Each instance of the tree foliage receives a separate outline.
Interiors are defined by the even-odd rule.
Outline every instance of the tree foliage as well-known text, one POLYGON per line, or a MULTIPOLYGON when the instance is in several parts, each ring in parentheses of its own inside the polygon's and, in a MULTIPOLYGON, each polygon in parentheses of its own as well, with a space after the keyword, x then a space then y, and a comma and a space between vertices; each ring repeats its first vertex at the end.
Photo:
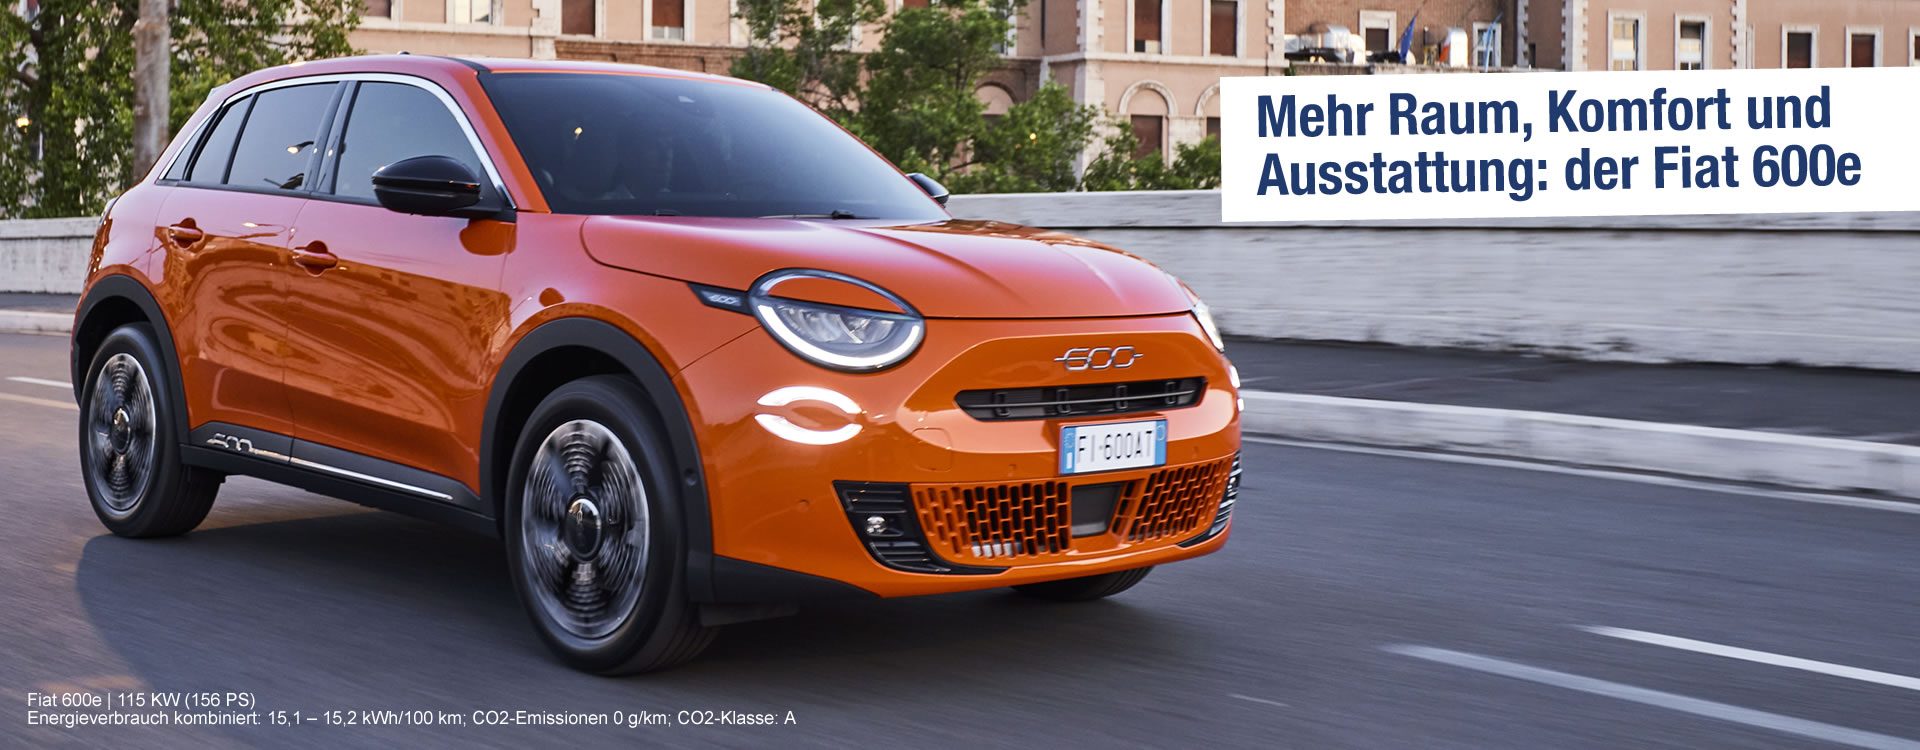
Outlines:
POLYGON ((763 82, 790 93, 840 122, 906 171, 924 172, 960 191, 1067 191, 1075 186, 1074 161, 1091 140, 1097 109, 1075 104, 1065 89, 1052 82, 999 117, 989 117, 975 92, 1002 64, 1000 50, 1026 0, 945 0, 927 7, 907 7, 886 18, 885 5, 874 0, 821 0, 817 8, 800 0, 741 0, 738 13, 750 29, 750 46, 732 68, 733 75, 763 82), (885 32, 877 50, 862 54, 845 45, 854 27, 883 23, 885 32))
POLYGON ((1007 113, 976 134, 972 142, 971 163, 946 180, 953 191, 971 193, 1028 192, 1060 192, 1074 189, 1079 182, 1073 165, 1092 138, 1098 109, 1075 103, 1066 87, 1049 81, 1029 100, 1013 105, 1007 113))
POLYGON ((852 129, 906 170, 927 172, 942 180, 966 161, 963 156, 974 138, 987 129, 985 109, 976 92, 983 78, 1001 64, 997 46, 1009 36, 1011 15, 1023 0, 952 0, 922 8, 903 8, 889 20, 880 48, 864 60, 870 77, 861 98, 861 108, 852 119, 852 129))
MULTIPOLYGON (((0 64, 5 66, 0 95, 10 108, 0 127, 0 216, 48 217, 97 214, 104 203, 132 182, 133 23, 138 18, 138 0, 42 0, 39 13, 31 19, 0 11, 0 64)), ((171 130, 182 126, 213 87, 251 71, 289 62, 350 54, 347 33, 359 23, 358 0, 177 0, 171 19, 172 48, 170 108, 171 130)))
POLYGON ((735 60, 730 71, 733 76, 766 83, 837 119, 844 119, 853 106, 862 83, 861 60, 852 43, 859 28, 877 23, 887 10, 882 0, 739 0, 736 15, 747 26, 749 42, 744 54, 735 60))
POLYGON ((1135 157, 1140 144, 1129 123, 1120 121, 1105 142, 1102 155, 1089 164, 1083 178, 1082 188, 1091 191, 1212 189, 1219 187, 1220 167, 1220 143, 1217 137, 1209 136, 1201 141, 1179 146, 1170 165, 1158 151, 1135 157))

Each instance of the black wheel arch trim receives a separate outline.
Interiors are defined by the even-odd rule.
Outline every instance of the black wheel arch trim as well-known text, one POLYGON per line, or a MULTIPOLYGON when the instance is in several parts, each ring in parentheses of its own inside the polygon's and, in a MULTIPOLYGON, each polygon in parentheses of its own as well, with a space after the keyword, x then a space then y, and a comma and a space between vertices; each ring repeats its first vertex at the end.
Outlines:
POLYGON ((166 396, 173 407, 175 439, 184 443, 188 440, 190 418, 187 412, 179 359, 169 323, 153 294, 143 283, 129 275, 116 274, 99 278, 91 284, 77 310, 70 340, 70 358, 75 401, 84 407, 84 393, 86 373, 91 357, 84 361, 78 345, 82 334, 88 330, 88 323, 103 303, 117 300, 129 302, 138 307, 154 329, 162 356, 168 387, 166 396))
POLYGON ((482 430, 480 466, 483 506, 492 510, 495 519, 505 519, 503 486, 497 478, 506 476, 497 462, 501 440, 514 440, 519 426, 510 426, 516 433, 502 434, 500 421, 509 391, 537 357, 557 349, 579 347, 593 349, 612 358, 639 382, 666 429, 684 507, 685 539, 687 543, 686 584, 689 597, 696 602, 715 601, 715 585, 711 517, 703 466, 691 419, 667 370, 645 345, 616 326, 598 319, 569 317, 543 323, 521 338, 501 363, 488 396, 482 430))

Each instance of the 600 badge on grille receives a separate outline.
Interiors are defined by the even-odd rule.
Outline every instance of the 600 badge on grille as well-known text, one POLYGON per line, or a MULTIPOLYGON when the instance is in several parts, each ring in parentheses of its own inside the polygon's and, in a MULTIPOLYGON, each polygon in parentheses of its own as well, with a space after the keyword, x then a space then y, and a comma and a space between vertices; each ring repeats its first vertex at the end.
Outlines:
POLYGON ((1136 351, 1131 345, 1117 347, 1077 347, 1068 350, 1054 361, 1061 362, 1068 371, 1123 369, 1129 368, 1138 360, 1144 356, 1136 351))

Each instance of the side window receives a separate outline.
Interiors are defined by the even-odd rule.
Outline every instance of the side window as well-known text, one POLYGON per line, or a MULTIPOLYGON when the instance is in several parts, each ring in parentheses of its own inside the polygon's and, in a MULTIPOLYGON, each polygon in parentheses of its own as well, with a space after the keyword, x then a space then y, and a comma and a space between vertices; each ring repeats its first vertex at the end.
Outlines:
POLYGON ((411 85, 369 81, 360 85, 347 121, 337 160, 338 168, 334 182, 336 195, 374 199, 371 178, 374 172, 391 163, 418 156, 446 156, 462 162, 478 176, 485 176, 486 172, 459 123, 440 100, 430 92, 411 85))
POLYGON ((229 106, 219 114, 216 123, 197 151, 180 161, 187 164, 184 175, 180 178, 192 183, 207 184, 219 184, 223 182, 231 159, 235 143, 251 102, 249 98, 229 106))
POLYGON ((309 181, 322 123, 337 84, 327 83, 292 86, 258 93, 233 155, 226 184, 240 187, 298 189, 309 181))

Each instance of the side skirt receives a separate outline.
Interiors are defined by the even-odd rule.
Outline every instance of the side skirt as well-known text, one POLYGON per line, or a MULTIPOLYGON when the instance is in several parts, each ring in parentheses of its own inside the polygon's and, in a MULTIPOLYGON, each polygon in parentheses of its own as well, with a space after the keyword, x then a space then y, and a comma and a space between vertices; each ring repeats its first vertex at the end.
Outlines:
POLYGON ((229 474, 251 476, 370 507, 397 512, 492 537, 497 535, 497 525, 491 515, 483 512, 480 498, 457 480, 394 463, 261 430, 211 422, 193 430, 181 454, 185 463, 229 474))

